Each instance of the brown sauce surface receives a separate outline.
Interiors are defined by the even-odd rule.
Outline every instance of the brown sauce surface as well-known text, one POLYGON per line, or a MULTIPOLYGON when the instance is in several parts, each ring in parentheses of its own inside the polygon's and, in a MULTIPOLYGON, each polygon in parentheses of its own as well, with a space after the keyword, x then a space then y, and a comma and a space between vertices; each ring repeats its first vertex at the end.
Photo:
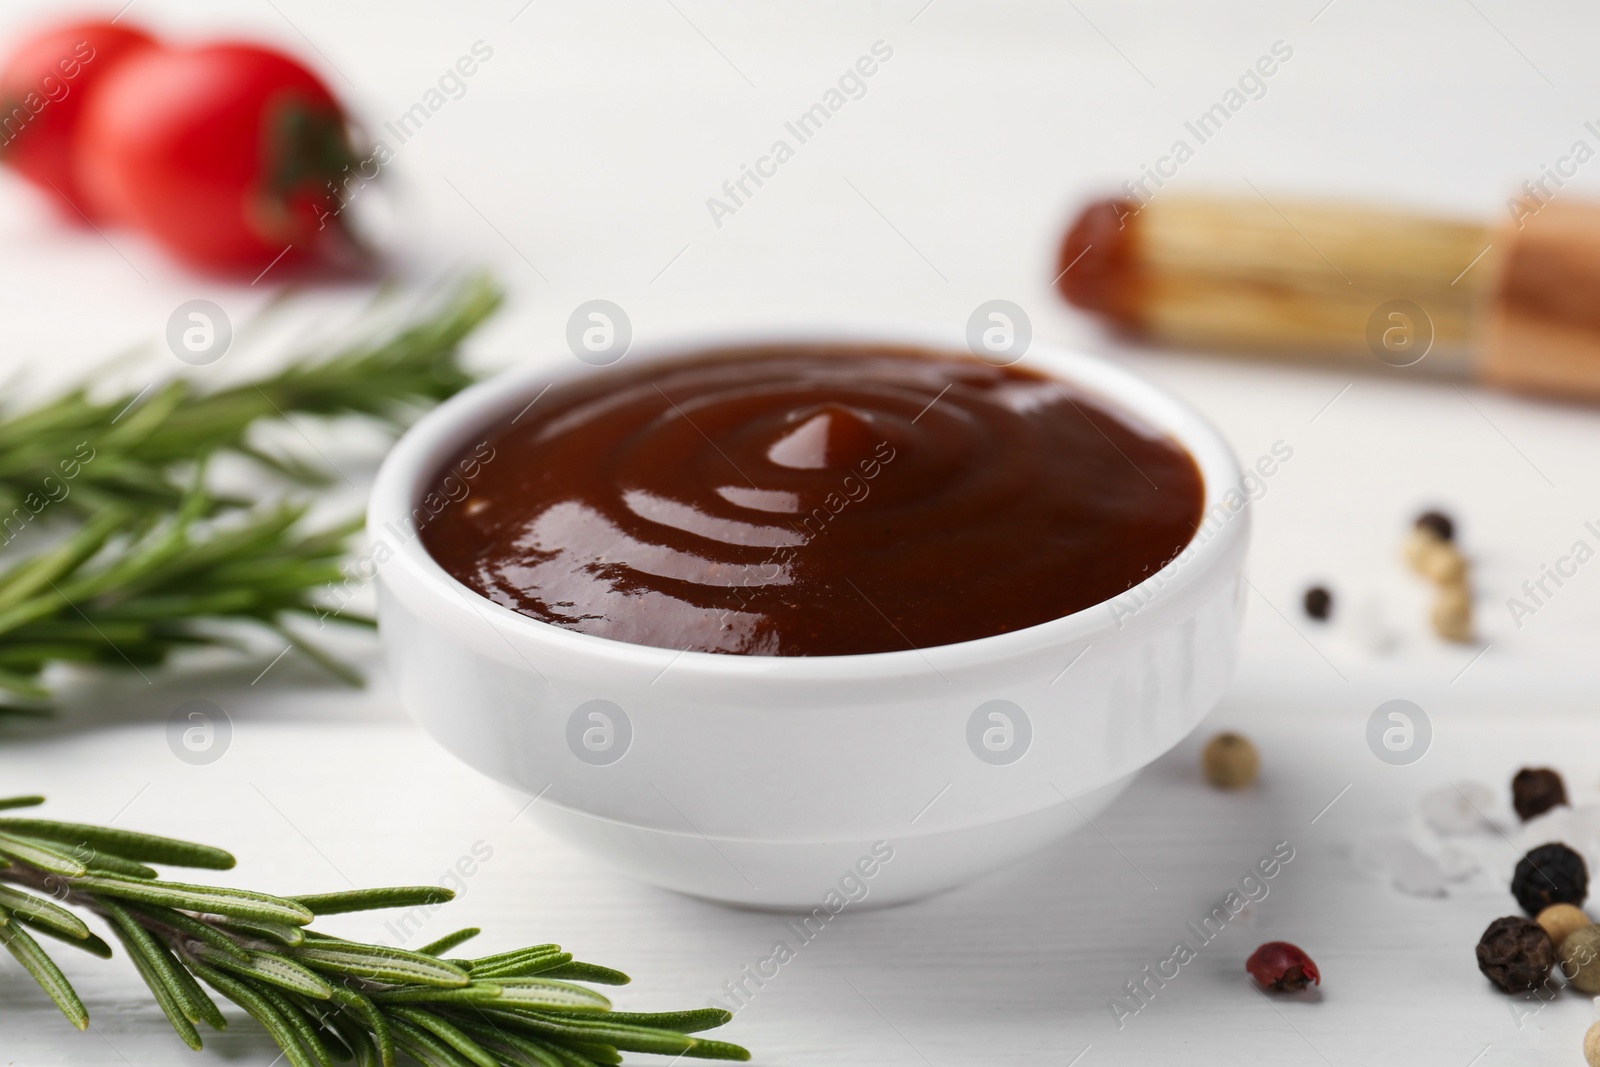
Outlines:
POLYGON ((858 654, 932 647, 1015 631, 1106 601, 1155 573, 1187 544, 1200 522, 1204 485, 1195 461, 1176 441, 1134 424, 1062 383, 1026 370, 913 349, 844 345, 737 349, 684 361, 611 369, 551 389, 512 424, 484 428, 490 450, 475 442, 438 473, 472 470, 465 494, 447 504, 420 534, 428 551, 452 576, 498 603, 562 628, 643 645, 708 652, 794 656, 858 654))

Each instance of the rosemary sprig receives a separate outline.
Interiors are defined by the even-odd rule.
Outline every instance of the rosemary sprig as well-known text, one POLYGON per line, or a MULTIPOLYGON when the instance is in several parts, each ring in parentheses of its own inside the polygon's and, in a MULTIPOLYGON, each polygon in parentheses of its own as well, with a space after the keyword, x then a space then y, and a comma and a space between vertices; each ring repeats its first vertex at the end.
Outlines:
MULTIPOLYGON (((397 426, 412 409, 448 397, 473 380, 459 362, 459 343, 500 303, 500 291, 486 276, 470 277, 396 331, 327 356, 305 358, 266 378, 207 393, 181 378, 136 395, 95 402, 82 389, 25 412, 0 415, 0 550, 46 510, 76 527, 63 541, 0 569, 0 712, 37 709, 49 700, 39 675, 55 661, 139 667, 160 663, 182 647, 234 643, 215 623, 246 622, 269 628, 340 678, 359 683, 351 671, 284 626, 293 615, 328 616, 315 602, 316 591, 345 579, 338 566, 359 523, 309 533, 302 522, 304 507, 284 505, 235 514, 253 501, 218 497, 198 488, 207 459, 224 450, 249 456, 302 483, 316 484, 326 473, 258 449, 247 438, 252 425, 297 415, 364 415, 397 426)), ((370 625, 368 620, 341 611, 339 621, 370 625)))
MULTIPOLYGON (((606 997, 582 984, 621 985, 629 980, 620 972, 576 961, 557 945, 540 945, 476 958, 444 957, 480 931, 464 929, 415 951, 350 941, 311 930, 308 924, 321 915, 445 903, 454 893, 438 886, 401 887, 287 898, 251 891, 175 883, 132 872, 148 862, 227 870, 235 859, 220 849, 130 831, 32 818, 0 817, 0 884, 0 904, 0 940, 79 1030, 87 1029, 90 1015, 68 980, 33 935, 43 934, 107 959, 113 951, 66 904, 93 913, 109 925, 182 1041, 200 1050, 200 1024, 221 1031, 227 1022, 201 983, 237 1005, 269 1032, 292 1067, 331 1067, 340 1062, 391 1067, 404 1056, 426 1067, 584 1067, 619 1063, 627 1051, 709 1059, 746 1060, 749 1052, 738 1045, 690 1036, 732 1020, 729 1012, 712 1008, 660 1013, 615 1012, 606 997)), ((41 797, 0 798, 0 810, 42 804, 41 797)))
POLYGON ((326 475, 314 468, 261 451, 249 443, 247 430, 257 421, 301 416, 365 415, 395 425, 412 408, 446 399, 473 380, 459 362, 459 343, 497 307, 502 295, 489 278, 477 276, 465 280, 417 319, 377 341, 297 361, 274 375, 215 391, 203 391, 189 379, 175 378, 144 392, 94 400, 86 389, 75 390, 29 410, 0 414, 0 541, 9 541, 31 516, 51 506, 83 517, 106 507, 162 511, 176 509, 186 492, 185 466, 223 450, 244 454, 300 482, 313 483, 326 475))
POLYGON ((193 488, 170 519, 115 508, 95 516, 62 542, 0 570, 0 709, 25 710, 49 700, 39 676, 51 661, 141 668, 159 663, 182 648, 236 643, 220 623, 246 623, 268 628, 342 678, 359 684, 351 671, 297 636, 284 624, 294 616, 326 616, 357 625, 371 625, 371 620, 345 611, 333 616, 317 606, 316 595, 330 583, 344 580, 339 563, 359 522, 308 533, 302 529, 305 506, 286 504, 204 520, 212 505, 205 492, 193 488))

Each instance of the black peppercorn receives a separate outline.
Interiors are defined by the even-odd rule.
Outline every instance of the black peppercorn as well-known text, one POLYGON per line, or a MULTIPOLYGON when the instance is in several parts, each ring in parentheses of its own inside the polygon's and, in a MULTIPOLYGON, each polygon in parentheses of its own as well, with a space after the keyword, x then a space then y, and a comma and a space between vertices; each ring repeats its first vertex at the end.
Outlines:
POLYGON ((1563 781, 1558 772, 1545 768, 1524 768, 1515 775, 1512 781, 1513 805, 1519 817, 1525 821, 1545 812, 1554 807, 1568 803, 1563 781))
POLYGON ((1447 515, 1437 510, 1430 510, 1418 516, 1415 522, 1415 526, 1432 534, 1442 541, 1448 542, 1453 540, 1454 530, 1453 520, 1447 515))
POLYGON ((1558 843, 1548 843, 1530 851, 1517 863, 1510 889, 1528 915, 1536 915, 1547 906, 1558 903, 1582 904, 1587 896, 1588 874, 1583 858, 1568 846, 1558 843))
POLYGON ((1331 616, 1332 602, 1332 595, 1326 588, 1319 586, 1314 586, 1306 590, 1303 599, 1304 610, 1308 616, 1319 621, 1325 621, 1331 616))
POLYGON ((1498 918, 1486 928, 1476 948, 1479 970, 1501 990, 1508 993, 1525 992, 1545 982, 1557 958, 1557 950, 1546 933, 1536 922, 1517 916, 1498 918))

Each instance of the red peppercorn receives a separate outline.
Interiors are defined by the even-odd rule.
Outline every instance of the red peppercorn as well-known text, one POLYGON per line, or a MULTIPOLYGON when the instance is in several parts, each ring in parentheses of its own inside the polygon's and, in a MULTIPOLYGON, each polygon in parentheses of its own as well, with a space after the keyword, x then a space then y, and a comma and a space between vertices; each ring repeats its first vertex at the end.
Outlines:
POLYGON ((1303 950, 1288 942, 1275 941, 1262 944, 1247 960, 1246 969, 1262 987, 1280 991, 1296 991, 1304 989, 1308 983, 1320 985, 1320 974, 1315 964, 1303 950))

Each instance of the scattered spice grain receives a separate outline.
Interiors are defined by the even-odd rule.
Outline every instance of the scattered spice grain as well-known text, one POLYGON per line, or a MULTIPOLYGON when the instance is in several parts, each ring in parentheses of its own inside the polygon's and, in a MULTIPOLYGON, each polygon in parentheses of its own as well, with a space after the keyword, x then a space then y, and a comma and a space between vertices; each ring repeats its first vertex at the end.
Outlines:
POLYGON ((1476 948, 1479 970, 1501 990, 1508 993, 1525 992, 1545 982, 1557 957, 1557 952, 1549 937, 1537 923, 1519 916, 1508 916, 1494 920, 1485 930, 1476 948))
POLYGON ((1276 941, 1261 944, 1246 961, 1246 970, 1262 987, 1276 991, 1302 991, 1309 984, 1320 984, 1320 973, 1315 964, 1303 950, 1289 942, 1276 941))
POLYGON ((1558 951, 1562 962, 1562 971, 1569 985, 1591 995, 1600 993, 1600 930, 1592 926, 1586 926, 1569 934, 1560 942, 1558 951))
POLYGON ((1521 820, 1526 821, 1555 807, 1568 804, 1568 800, 1562 777, 1555 770, 1547 768, 1523 768, 1513 777, 1511 785, 1514 807, 1521 820))
POLYGON ((1415 528, 1428 532, 1441 541, 1448 542, 1454 540, 1454 521, 1446 514, 1437 510, 1430 510, 1419 515, 1415 521, 1415 528))
POLYGON ((1592 921, 1582 909, 1572 904, 1562 903, 1551 905, 1541 910, 1536 917, 1536 922, 1547 932, 1553 943, 1559 946, 1569 934, 1592 925, 1592 921))
POLYGON ((1226 731, 1214 735, 1202 751, 1202 766, 1205 777, 1212 785, 1225 789, 1240 789, 1254 782, 1259 770, 1259 755, 1253 743, 1240 734, 1226 731))
POLYGON ((1536 915, 1552 904, 1561 903, 1581 905, 1587 896, 1588 874, 1583 858, 1564 843, 1547 843, 1529 851, 1517 864, 1510 888, 1518 902, 1529 915, 1536 915))

